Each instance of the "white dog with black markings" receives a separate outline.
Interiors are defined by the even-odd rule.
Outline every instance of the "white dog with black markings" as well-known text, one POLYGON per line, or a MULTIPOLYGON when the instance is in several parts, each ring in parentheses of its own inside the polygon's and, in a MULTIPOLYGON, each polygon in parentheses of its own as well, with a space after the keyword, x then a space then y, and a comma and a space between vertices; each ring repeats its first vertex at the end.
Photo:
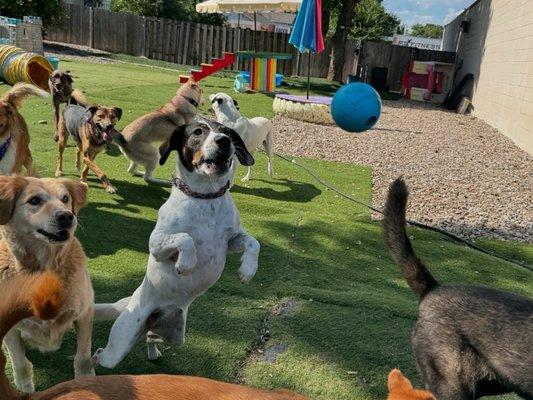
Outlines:
MULTIPOLYGON (((273 125, 269 119, 262 117, 257 117, 249 119, 241 115, 239 111, 238 104, 233 98, 224 93, 217 93, 209 96, 211 103, 211 107, 216 117, 218 122, 236 131, 240 136, 244 142, 248 151, 252 152, 258 148, 262 143, 268 158, 268 173, 271 178, 273 174, 272 155, 273 140, 272 129, 273 125)), ((252 168, 249 165, 247 173, 241 180, 246 183, 251 177, 252 168)))
POLYGON ((200 119, 190 124, 178 128, 160 149, 161 156, 160 165, 164 164, 172 150, 178 151, 177 168, 170 197, 160 209, 156 226, 151 235, 149 243, 150 254, 145 277, 141 285, 129 299, 124 299, 112 305, 96 305, 96 319, 115 318, 113 314, 122 311, 113 325, 106 348, 98 350, 93 357, 93 363, 112 368, 122 360, 142 335, 146 335, 149 360, 162 356, 156 345, 164 339, 179 346, 184 343, 187 313, 190 303, 216 283, 223 271, 228 251, 243 252, 239 274, 241 281, 247 283, 256 274, 260 246, 257 240, 246 233, 241 225, 239 213, 228 190, 233 176, 234 154, 242 165, 252 165, 254 161, 237 132, 214 121, 200 119))

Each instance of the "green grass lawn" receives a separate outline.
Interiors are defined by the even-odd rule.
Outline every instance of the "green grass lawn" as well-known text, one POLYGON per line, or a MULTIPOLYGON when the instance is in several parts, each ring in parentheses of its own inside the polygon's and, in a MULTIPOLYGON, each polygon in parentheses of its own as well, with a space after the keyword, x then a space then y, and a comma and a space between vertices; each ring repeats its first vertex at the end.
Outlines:
MULTIPOLYGON (((303 171, 279 158, 275 159, 276 178, 268 179, 264 154, 258 153, 254 179, 246 187, 239 182, 245 171, 240 169, 232 193, 241 214, 243 225, 262 245, 258 274, 249 285, 242 285, 237 278, 238 256, 231 256, 221 280, 194 303, 189 312, 187 343, 181 348, 166 347, 162 360, 147 362, 144 343, 140 343, 113 372, 121 374, 163 373, 200 375, 227 381, 236 381, 263 388, 288 387, 318 400, 376 399, 385 397, 387 372, 398 366, 415 382, 419 382, 409 343, 417 312, 417 301, 390 258, 381 238, 380 224, 372 221, 366 208, 347 202, 317 183, 303 171), (275 362, 265 362, 248 349, 254 348, 267 330, 269 340, 262 348, 278 343, 289 347, 275 362), (290 315, 276 315, 273 311, 289 300, 296 302, 290 315)), ((118 189, 117 195, 108 195, 94 176, 90 179, 89 206, 80 213, 80 227, 77 234, 86 251, 97 302, 109 302, 131 294, 143 277, 148 256, 148 237, 155 224, 158 209, 169 195, 169 189, 149 186, 125 172, 128 162, 114 146, 96 159, 118 189)), ((62 61, 61 68, 74 71, 76 87, 83 89, 90 100, 123 108, 124 115, 119 128, 167 101, 177 89, 178 72, 124 64, 105 65, 62 61)), ((455 244, 433 233, 412 228, 411 233, 417 252, 442 282, 484 284, 533 296, 532 275, 524 270, 455 244)), ((32 138, 31 147, 41 175, 54 176, 56 150, 53 135, 51 106, 43 99, 32 99, 23 107, 32 138), (36 122, 45 119, 46 125, 36 122)), ((371 202, 371 171, 369 167, 312 160, 300 160, 339 188, 363 201, 371 202)), ((69 334, 59 352, 43 355, 31 350, 28 358, 34 362, 37 387, 41 389, 73 377, 72 358, 75 352, 75 335, 69 334)), ((271 98, 262 94, 234 94, 246 116, 272 116, 271 98)), ((532 246, 490 241, 492 247, 531 262, 533 255, 532 246)), ((233 94, 231 77, 220 76, 201 81, 208 94, 221 91, 233 94)), ((95 323, 93 349, 105 346, 111 323, 95 323)), ((67 177, 78 178, 74 165, 74 150, 72 141, 66 151, 65 172, 67 177)), ((170 177, 173 162, 156 172, 160 178, 170 177)), ((302 87, 296 82, 286 90, 297 91, 302 87)), ((98 374, 111 373, 100 367, 98 374)))

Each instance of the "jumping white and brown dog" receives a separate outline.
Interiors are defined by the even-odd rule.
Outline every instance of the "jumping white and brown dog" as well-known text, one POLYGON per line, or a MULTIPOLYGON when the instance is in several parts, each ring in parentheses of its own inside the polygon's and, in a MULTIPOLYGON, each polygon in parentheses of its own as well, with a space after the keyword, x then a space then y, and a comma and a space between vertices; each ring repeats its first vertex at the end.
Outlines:
MULTIPOLYGON (((107 347, 96 352, 92 361, 105 367, 111 368, 121 361, 142 335, 147 335, 148 357, 154 359, 162 356, 155 344, 163 338, 177 345, 184 344, 187 313, 190 303, 216 283, 223 271, 228 251, 243 252, 239 274, 241 282, 248 282, 256 274, 260 246, 256 239, 247 234, 241 225, 239 213, 228 190, 232 179, 234 156, 244 165, 252 165, 254 161, 239 135, 233 130, 213 121, 201 119, 192 124, 178 128, 161 148, 161 165, 165 162, 172 149, 178 152, 176 175, 170 197, 160 209, 156 226, 151 235, 149 243, 150 254, 145 277, 141 285, 129 300, 118 302, 127 305, 112 327, 107 347)), ((117 317, 112 313, 121 308, 114 305, 97 305, 97 318, 107 312, 109 318, 117 317)))
POLYGON ((0 230, 2 238, 0 242, 0 281, 6 281, 18 275, 48 270, 56 272, 65 292, 64 302, 59 313, 54 319, 45 322, 31 318, 22 321, 16 325, 6 334, 5 341, 12 361, 15 384, 19 390, 29 393, 34 391, 32 363, 25 357, 26 343, 43 351, 55 351, 60 347, 65 333, 74 325, 77 335, 77 351, 74 362, 75 376, 95 375, 91 362, 91 347, 94 295, 86 267, 87 261, 82 246, 74 235, 77 225, 77 212, 87 204, 87 187, 82 182, 66 179, 50 179, 26 178, 19 176, 0 176, 0 230))
MULTIPOLYGON (((224 93, 217 93, 209 96, 211 107, 216 117, 218 122, 236 131, 240 136, 244 142, 248 151, 252 152, 257 149, 262 144, 268 157, 268 174, 272 177, 273 173, 272 156, 273 138, 271 121, 263 117, 257 117, 249 119, 240 114, 237 102, 228 95, 224 93)), ((251 177, 252 167, 248 166, 247 174, 241 180, 246 183, 251 177)))
POLYGON ((45 97, 49 95, 46 92, 32 85, 24 83, 18 83, 0 98, 0 175, 20 174, 24 166, 28 175, 33 175, 33 161, 29 147, 30 139, 27 125, 19 110, 26 98, 30 96, 38 96, 45 97))

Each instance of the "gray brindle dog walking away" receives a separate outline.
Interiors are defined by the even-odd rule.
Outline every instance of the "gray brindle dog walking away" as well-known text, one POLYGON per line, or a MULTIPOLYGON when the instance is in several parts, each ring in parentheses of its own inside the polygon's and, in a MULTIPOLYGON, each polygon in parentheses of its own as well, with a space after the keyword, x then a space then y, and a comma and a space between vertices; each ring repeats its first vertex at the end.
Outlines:
POLYGON ((156 226, 151 235, 149 243, 150 254, 145 277, 141 285, 129 299, 124 299, 114 304, 95 305, 96 319, 112 319, 122 310, 112 328, 107 346, 97 351, 93 357, 93 363, 112 369, 122 360, 142 335, 146 335, 149 360, 162 356, 157 347, 162 338, 176 345, 184 344, 187 313, 191 302, 216 283, 223 272, 228 252, 242 252, 241 265, 238 271, 242 283, 248 283, 256 273, 260 246, 257 240, 246 233, 241 223, 238 211, 228 189, 233 176, 234 154, 242 165, 252 165, 254 160, 238 134, 233 130, 213 121, 201 119, 191 124, 178 128, 161 148, 161 164, 165 163, 171 151, 178 151, 176 174, 170 197, 160 209, 156 226))
POLYGON ((412 338, 412 346, 426 388, 432 392, 438 400, 467 400, 513 392, 528 400, 533 399, 533 300, 511 293, 482 286, 440 285, 415 254, 406 232, 405 219, 408 191, 404 180, 398 179, 390 187, 385 209, 385 217, 383 222, 384 238, 393 258, 400 267, 409 286, 419 297, 419 314, 412 338))

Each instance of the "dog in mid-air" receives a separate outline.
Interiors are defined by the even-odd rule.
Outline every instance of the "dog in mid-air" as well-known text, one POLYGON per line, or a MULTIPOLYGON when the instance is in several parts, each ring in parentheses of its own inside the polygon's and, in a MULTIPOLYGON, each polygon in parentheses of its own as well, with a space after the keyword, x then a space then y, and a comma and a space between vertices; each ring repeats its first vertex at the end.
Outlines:
POLYGON ((236 156, 242 165, 251 165, 254 161, 239 135, 233 130, 214 121, 201 118, 191 124, 176 129, 167 142, 161 146, 161 164, 164 164, 172 151, 178 152, 176 174, 169 199, 159 210, 157 223, 149 241, 150 254, 145 278, 132 297, 109 305, 95 305, 96 319, 113 319, 121 311, 111 330, 107 346, 97 351, 93 358, 94 363, 111 369, 120 362, 142 336, 146 335, 149 359, 158 359, 161 355, 156 345, 163 339, 176 345, 184 344, 187 315, 190 304, 219 280, 224 268, 228 252, 242 252, 241 265, 238 271, 240 279, 243 283, 250 281, 257 271, 260 246, 257 240, 246 233, 241 224, 239 213, 228 189, 233 177, 233 164, 236 156))
POLYGON ((114 136, 119 134, 115 127, 122 115, 122 109, 115 107, 111 107, 96 105, 88 105, 83 95, 75 90, 69 104, 65 108, 60 118, 57 131, 58 139, 58 153, 55 177, 63 176, 63 153, 70 135, 76 141, 76 169, 81 172, 81 180, 86 183, 89 170, 93 171, 99 178, 107 192, 112 194, 117 191, 107 176, 95 162, 95 158, 101 151, 105 150, 108 144, 112 141, 114 136), (82 172, 80 158, 82 158, 85 166, 82 172))
POLYGON ((187 124, 191 124, 198 113, 198 107, 203 103, 203 90, 192 76, 188 81, 178 88, 175 96, 167 103, 158 109, 138 118, 125 127, 120 134, 116 135, 115 141, 123 153, 130 161, 128 172, 136 176, 141 176, 149 183, 164 185, 168 185, 168 181, 153 178, 153 173, 158 163, 160 156, 157 148, 151 144, 155 142, 167 142, 177 127, 187 124), (143 173, 138 171, 138 165, 142 165, 145 169, 143 173))
POLYGON ((390 187, 386 203, 383 224, 384 238, 394 260, 399 265, 408 284, 419 298, 419 314, 412 338, 413 350, 426 388, 432 392, 438 400, 465 400, 513 392, 526 399, 533 400, 533 300, 523 296, 482 286, 440 285, 415 253, 405 229, 408 192, 406 184, 402 179, 397 179, 390 187))
POLYGON ((58 130, 60 115, 60 104, 64 103, 68 105, 71 99, 73 91, 73 79, 70 71, 54 70, 50 76, 48 82, 54 110, 54 128, 55 132, 54 139, 56 142, 58 139, 58 130))
MULTIPOLYGON (((40 179, 31 177, 11 176, 0 176, 0 270, 0 283, 5 283, 17 276, 45 271, 54 271, 63 285, 64 297, 61 309, 54 319, 45 322, 32 318, 24 319, 16 324, 12 321, 4 340, 11 359, 15 384, 19 390, 28 393, 34 392, 33 366, 26 356, 26 349, 28 345, 44 352, 56 351, 60 348, 65 334, 74 327, 76 331, 77 350, 74 360, 75 377, 94 375, 94 371, 91 361, 91 351, 94 295, 87 269, 87 260, 81 244, 74 235, 77 225, 77 212, 87 204, 87 186, 79 181, 67 179, 40 179)), ((0 304, 5 305, 9 300, 4 292, 0 291, 1 300, 0 304)))
MULTIPOLYGON (((211 107, 216 117, 218 122, 233 129, 240 135, 248 150, 252 152, 257 149, 262 144, 268 157, 268 163, 267 170, 270 177, 273 175, 272 154, 273 141, 272 126, 271 121, 263 117, 257 117, 249 119, 240 114, 237 102, 228 95, 224 93, 217 93, 209 96, 211 107)), ((251 177, 252 167, 248 166, 247 174, 242 179, 243 183, 249 181, 251 177)))
POLYGON ((28 175, 34 175, 33 161, 29 147, 30 139, 27 124, 19 111, 25 99, 30 96, 36 96, 45 97, 49 95, 46 92, 33 85, 25 83, 18 83, 0 97, 0 175, 20 174, 24 167, 28 175))
MULTIPOLYGON (((310 400, 289 390, 261 390, 197 377, 166 375, 144 375, 138 376, 124 375, 89 377, 80 378, 59 384, 42 392, 30 394, 22 394, 12 388, 5 373, 6 359, 0 347, 0 400, 178 400, 310 400)), ((61 281, 53 271, 29 275, 22 275, 5 282, 0 282, 0 291, 2 298, 0 305, 0 342, 11 327, 24 319, 32 318, 43 323, 58 317, 64 307, 65 295, 61 281)))

